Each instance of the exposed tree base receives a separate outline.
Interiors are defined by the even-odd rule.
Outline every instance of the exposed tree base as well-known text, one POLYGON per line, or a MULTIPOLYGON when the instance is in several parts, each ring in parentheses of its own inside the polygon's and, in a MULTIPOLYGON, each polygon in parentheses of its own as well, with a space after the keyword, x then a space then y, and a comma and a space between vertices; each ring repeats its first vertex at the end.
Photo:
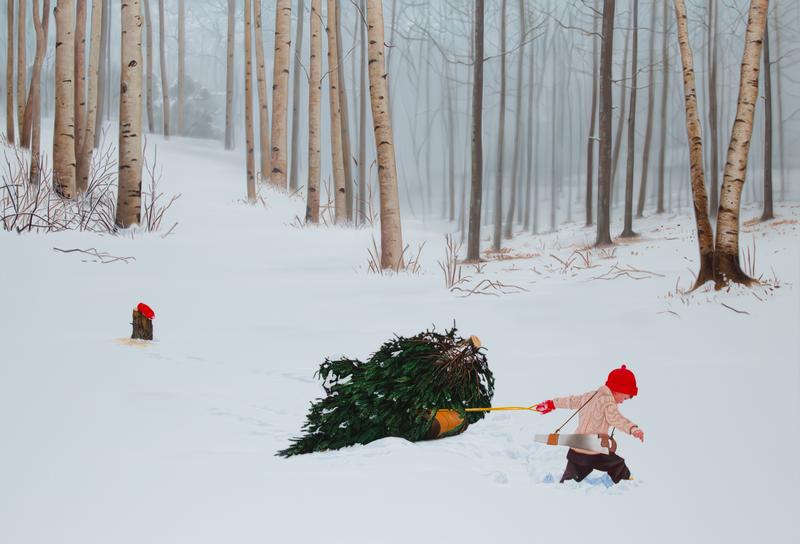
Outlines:
POLYGON ((628 229, 624 230, 623 231, 620 235, 621 238, 635 238, 640 236, 640 234, 632 230, 633 229, 627 230, 628 229))
POLYGON ((714 253, 709 253, 705 255, 701 255, 700 269, 697 276, 695 283, 690 291, 693 291, 701 287, 710 281, 715 281, 714 266, 714 253))
POLYGON ((756 279, 750 277, 741 269, 738 256, 730 254, 717 252, 714 259, 714 273, 715 289, 719 290, 731 283, 735 283, 749 287, 756 283, 758 283, 756 279))

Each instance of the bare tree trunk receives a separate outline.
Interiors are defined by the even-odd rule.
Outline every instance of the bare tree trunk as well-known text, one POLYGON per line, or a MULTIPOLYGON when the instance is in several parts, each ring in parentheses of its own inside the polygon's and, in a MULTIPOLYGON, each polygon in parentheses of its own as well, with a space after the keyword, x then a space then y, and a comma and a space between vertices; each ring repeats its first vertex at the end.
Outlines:
POLYGON ((508 239, 512 238, 512 231, 514 220, 518 182, 517 181, 520 169, 520 149, 523 143, 522 130, 522 97, 523 65, 527 27, 526 22, 526 17, 524 0, 519 0, 519 7, 520 31, 520 44, 518 53, 517 82, 517 93, 515 117, 516 117, 514 148, 514 153, 512 163, 512 185, 510 193, 510 199, 505 226, 504 237, 508 239))
POLYGON ((249 203, 255 203, 256 199, 255 178, 254 143, 253 110, 252 71, 252 11, 251 0, 244 0, 244 52, 245 60, 244 64, 245 114, 246 152, 246 175, 247 197, 249 203))
POLYGON ((81 159, 77 161, 77 182, 79 191, 86 191, 89 183, 89 174, 94 146, 95 124, 97 116, 98 88, 101 33, 103 10, 103 0, 92 0, 91 36, 88 75, 88 93, 86 114, 80 154, 81 159))
POLYGON ((741 270, 739 260, 739 217, 741 194, 746 174, 748 154, 753 128, 753 121, 758 93, 758 85, 760 60, 768 7, 768 0, 751 0, 749 11, 743 56, 741 66, 739 91, 736 114, 725 164, 716 229, 717 234, 714 257, 715 279, 718 288, 730 282, 748 285, 754 281, 741 270))
POLYGON ((185 91, 185 5, 184 0, 178 0, 178 97, 177 104, 178 108, 177 117, 177 129, 178 135, 184 135, 184 129, 185 91))
POLYGON ((153 93, 153 30, 149 0, 144 0, 144 14, 146 30, 146 63, 147 65, 145 89, 146 93, 146 106, 148 125, 148 132, 154 132, 155 126, 154 118, 153 93))
POLYGON ((291 41, 291 0, 277 0, 276 7, 275 42, 273 84, 272 128, 271 137, 271 166, 270 183, 283 189, 287 188, 287 126, 289 65, 291 41))
MULTIPOLYGON (((614 141, 611 181, 611 198, 613 202, 616 202, 615 196, 616 176, 621 148, 622 137, 624 129, 625 123, 626 97, 627 99, 626 89, 628 77, 628 66, 629 44, 630 29, 628 29, 625 38, 625 45, 623 54, 622 75, 620 82, 620 98, 619 117, 616 135, 614 141)), ((630 17, 628 26, 630 27, 630 17)))
POLYGON ((341 19, 341 7, 337 5, 336 14, 336 25, 337 65, 340 114, 342 136, 341 136, 345 186, 346 212, 348 221, 352 221, 353 217, 353 187, 352 164, 352 157, 349 122, 349 108, 346 89, 346 78, 343 71, 344 59, 342 42, 341 19))
POLYGON ((54 13, 56 25, 55 101, 56 105, 53 135, 53 169, 54 187, 59 194, 66 198, 73 198, 76 193, 75 134, 74 115, 75 106, 74 83, 75 69, 74 62, 74 4, 72 0, 58 0, 54 13))
MULTIPOLYGON (((18 0, 17 37, 17 85, 16 89, 17 107, 17 121, 20 135, 22 135, 24 122, 25 106, 27 91, 27 73, 26 50, 26 0, 18 0)), ((29 148, 30 141, 21 141, 20 146, 24 148, 29 148)), ((11 92, 10 87, 8 92, 11 92)))
POLYGON ((108 67, 109 45, 110 0, 102 0, 103 4, 101 30, 101 49, 97 112, 94 133, 94 140, 93 144, 95 148, 99 147, 102 133, 103 119, 111 105, 107 103, 106 94, 110 75, 108 67))
POLYGON ((635 126, 637 93, 638 71, 638 0, 633 0, 633 30, 631 91, 630 106, 628 120, 627 161, 626 168, 624 227, 621 237, 630 237, 637 236, 632 227, 633 215, 633 181, 635 158, 635 126))
MULTIPOLYGON (((26 147, 31 141, 31 137, 33 120, 38 110, 35 105, 40 102, 41 68, 44 61, 46 50, 46 30, 39 14, 39 2, 36 0, 33 4, 32 18, 36 36, 36 49, 33 67, 31 75, 31 80, 26 99, 23 105, 24 116, 21 128, 21 141, 26 147)), ((44 0, 44 12, 49 15, 49 0, 44 0)), ((31 145, 32 152, 38 152, 38 150, 34 150, 31 145)), ((44 20, 47 21, 49 17, 44 20)))
POLYGON ((703 161, 702 133, 697 105, 692 53, 690 46, 686 11, 684 0, 674 0, 678 40, 683 68, 683 73, 687 136, 689 145, 691 184, 700 256, 700 269, 697 275, 695 287, 700 286, 713 277, 713 260, 714 246, 713 234, 708 217, 708 204, 704 180, 703 161))
POLYGON ((115 222, 118 227, 125 228, 140 222, 141 210, 142 161, 141 125, 142 121, 142 68, 141 33, 142 21, 140 0, 121 0, 121 51, 119 137, 119 187, 115 222))
POLYGON ((235 12, 236 0, 228 0, 227 39, 226 87, 226 106, 225 129, 225 149, 230 150, 234 149, 233 116, 234 84, 234 71, 235 67, 234 62, 235 32, 235 12))
POLYGON ((640 187, 638 197, 636 218, 642 218, 647 194, 647 181, 649 173, 649 161, 652 138, 653 126, 653 117, 655 101, 655 60, 656 8, 656 4, 652 4, 651 9, 649 55, 648 102, 648 107, 640 183, 640 187))
POLYGON ((304 0, 298 0, 298 13, 296 29, 292 98, 292 132, 290 176, 289 183, 290 191, 294 192, 298 187, 298 171, 299 157, 301 152, 299 142, 300 128, 300 90, 301 78, 300 78, 302 67, 301 62, 304 22, 303 16, 304 12, 304 0))
POLYGON ((447 149, 448 171, 448 196, 447 200, 448 210, 448 220, 452 222, 455 218, 455 155, 456 151, 455 136, 457 130, 456 125, 456 116, 454 110, 454 93, 451 79, 449 63, 445 63, 445 98, 447 110, 447 149))
MULTIPOLYGON (((14 0, 7 0, 7 43, 6 66, 6 139, 12 146, 15 141, 14 91, 14 32, 14 0)), ((19 0, 18 1, 23 2, 26 0, 19 0)))
MULTIPOLYGON (((270 162, 271 158, 270 143, 270 130, 266 75, 261 6, 261 0, 254 0, 255 20, 255 43, 256 51, 257 83, 259 106, 259 129, 260 151, 260 182, 266 182, 270 174, 270 162)), ((301 10, 298 17, 303 17, 301 10)))
MULTIPOLYGON (((358 170, 359 184, 357 214, 357 220, 359 224, 366 222, 367 210, 366 168, 367 158, 367 89, 367 45, 366 26, 359 18, 360 36, 360 74, 359 107, 359 147, 358 170)), ((360 0, 361 14, 365 14, 366 6, 366 0, 360 0)))
POLYGON ((402 232, 392 125, 388 99, 388 74, 385 70, 384 45, 384 26, 382 0, 368 0, 367 17, 369 41, 369 69, 371 106, 377 152, 378 171, 380 192, 381 253, 381 268, 398 270, 404 268, 402 232))
POLYGON ((774 26, 776 38, 776 73, 777 87, 776 91, 777 97, 777 110, 779 146, 780 180, 780 197, 781 201, 785 201, 785 163, 784 142, 785 138, 782 99, 782 85, 781 68, 782 62, 781 35, 780 26, 777 21, 780 21, 779 12, 782 3, 778 3, 775 7, 774 14, 774 26))
POLYGON ((170 131, 169 127, 170 121, 170 108, 169 87, 166 63, 165 15, 164 0, 159 0, 159 39, 160 61, 160 75, 162 91, 162 103, 163 131, 164 137, 168 139, 170 135, 170 131))
POLYGON ((536 54, 534 42, 531 47, 531 59, 529 71, 527 125, 526 130, 527 134, 526 161, 526 174, 524 215, 523 228, 526 232, 530 228, 531 205, 531 189, 533 184, 534 170, 534 165, 533 156, 535 152, 534 128, 535 90, 535 62, 536 54))
POLYGON ((709 211, 712 218, 716 216, 719 200, 719 159, 717 97, 717 58, 718 36, 718 20, 719 16, 717 0, 709 0, 708 4, 710 15, 708 39, 709 71, 708 89, 709 99, 709 110, 710 160, 709 167, 711 171, 710 182, 710 207, 709 211))
MULTIPOLYGON (((36 51, 29 92, 25 110, 25 122, 24 127, 25 131, 30 131, 31 137, 31 158, 29 174, 29 183, 39 186, 40 181, 41 163, 40 137, 41 117, 41 67, 43 63, 47 46, 50 6, 50 0, 43 0, 42 12, 40 17, 38 0, 33 2, 33 20, 36 36, 36 51)), ((22 139, 27 141, 27 136, 22 139)))
POLYGON ((74 79, 75 121, 75 147, 77 179, 76 180, 78 193, 85 191, 80 175, 84 168, 83 164, 84 158, 82 154, 83 146, 83 140, 86 127, 86 63, 85 52, 87 12, 87 0, 77 0, 76 7, 75 35, 74 46, 74 65, 75 75, 74 79))
MULTIPOLYGON (((550 177, 550 231, 556 232, 556 212, 558 195, 556 189, 556 183, 557 177, 556 166, 557 162, 556 157, 556 148, 560 146, 556 143, 558 136, 556 126, 557 112, 557 91, 560 86, 556 83, 555 77, 552 88, 551 107, 551 111, 550 164, 551 168, 550 177)), ((555 47, 552 48, 554 65, 557 59, 555 47)))
POLYGON ((328 53, 328 70, 330 110, 331 122, 330 121, 332 166, 334 185, 335 223, 339 224, 348 220, 346 205, 346 190, 341 139, 342 134, 341 125, 340 95, 338 90, 340 75, 338 56, 337 38, 335 21, 336 17, 337 4, 335 0, 327 0, 327 15, 328 53))
POLYGON ((472 261, 480 261, 480 237, 482 194, 482 176, 483 164, 482 141, 483 80, 484 46, 484 0, 475 0, 474 43, 474 70, 472 96, 472 129, 471 190, 468 231, 468 247, 467 260, 472 261))
POLYGON ((497 140, 498 144, 494 193, 494 225, 492 247, 494 251, 499 251, 501 247, 502 219, 502 199, 504 155, 505 123, 506 83, 506 4, 506 0, 502 0, 500 21, 501 41, 500 46, 501 50, 500 57, 500 96, 498 130, 497 140))
POLYGON ((601 49, 600 72, 600 111, 599 124, 600 132, 599 159, 597 229, 596 246, 611 245, 610 228, 610 196, 611 174, 611 141, 612 131, 611 120, 612 112, 611 73, 613 50, 613 36, 615 0, 604 0, 601 49))
POLYGON ((662 39, 662 55, 663 75, 661 105, 661 124, 658 173, 659 172, 657 192, 657 214, 664 213, 665 163, 666 155, 667 127, 669 123, 668 114, 668 100, 669 78, 670 71, 669 62, 668 37, 669 21, 669 3, 665 1, 663 4, 662 39))
POLYGON ((321 139, 320 132, 321 108, 321 87, 322 23, 321 0, 311 0, 310 27, 309 92, 309 131, 308 142, 309 164, 307 188, 307 195, 306 222, 319 223, 319 217, 320 195, 319 196, 321 155, 320 146, 321 139))
POLYGON ((594 165, 594 153, 597 137, 595 133, 596 129, 598 94, 598 66, 597 51, 599 11, 598 0, 595 0, 594 5, 593 25, 592 48, 592 102, 589 133, 587 139, 587 169, 586 178, 585 225, 589 226, 593 224, 593 187, 594 165))
POLYGON ((774 218, 773 207, 772 156, 772 135, 773 131, 772 116, 772 93, 769 30, 768 16, 765 22, 763 45, 764 81, 765 109, 764 142, 764 192, 763 197, 764 207, 761 220, 766 221, 774 218))

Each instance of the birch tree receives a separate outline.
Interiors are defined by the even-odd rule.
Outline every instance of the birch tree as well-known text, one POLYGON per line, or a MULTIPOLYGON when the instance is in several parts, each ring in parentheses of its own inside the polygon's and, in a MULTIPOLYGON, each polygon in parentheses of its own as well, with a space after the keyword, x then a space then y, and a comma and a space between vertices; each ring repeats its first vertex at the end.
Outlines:
POLYGON ((381 0, 368 0, 367 5, 367 16, 369 47, 369 71, 371 107, 377 153, 378 172, 380 193, 381 255, 381 268, 399 270, 404 268, 402 233, 395 157, 391 116, 388 99, 388 82, 389 74, 385 72, 383 7, 381 0))
POLYGON ((235 29, 235 0, 228 0, 227 24, 226 85, 225 136, 224 148, 230 150, 234 148, 233 121, 234 63, 235 29))
MULTIPOLYGON (((359 18, 358 23, 360 30, 360 40, 359 45, 360 49, 359 120, 359 143, 358 172, 359 184, 356 218, 358 225, 366 222, 367 209, 366 169, 367 159, 366 143, 367 139, 367 46, 366 26, 359 18)), ((360 7, 362 15, 366 10, 365 0, 361 0, 360 7)))
POLYGON ((178 136, 184 135, 183 118, 184 110, 186 107, 186 10, 184 4, 184 0, 178 0, 178 136))
POLYGON ((319 194, 321 153, 320 149, 321 81, 322 28, 321 21, 321 0, 311 0, 310 23, 309 93, 308 131, 308 160, 307 203, 305 221, 313 223, 319 223, 319 212, 320 198, 319 194))
POLYGON ((344 72, 343 35, 341 29, 341 8, 338 4, 336 10, 337 62, 338 84, 341 130, 342 162, 344 173, 346 210, 347 220, 352 222, 353 214, 353 190, 352 157, 349 122, 349 109, 346 88, 346 79, 344 72))
POLYGON ((661 128, 660 132, 657 197, 657 208, 656 213, 661 214, 665 212, 664 203, 667 128, 669 124, 668 113, 668 95, 670 70, 668 40, 669 18, 669 3, 664 0, 663 5, 662 30, 662 56, 663 74, 660 115, 660 120, 661 128))
POLYGON ((298 15, 296 29, 295 49, 293 73, 292 118, 292 135, 290 176, 289 187, 291 191, 295 191, 298 186, 298 168, 300 151, 299 140, 300 103, 301 63, 301 55, 304 26, 304 0, 298 0, 298 15))
POLYGON ((768 5, 768 0, 751 0, 749 9, 743 56, 740 72, 740 80, 735 119, 733 126, 724 170, 716 228, 717 234, 714 253, 714 266, 716 286, 720 287, 730 282, 751 285, 754 280, 746 275, 741 268, 739 258, 739 217, 742 189, 744 185, 756 103, 758 96, 758 84, 761 52, 765 29, 768 5))
POLYGON ((761 221, 766 221, 774 218, 773 207, 772 157, 773 159, 772 142, 773 127, 772 118, 772 92, 770 51, 769 24, 768 19, 765 23, 763 45, 764 87, 764 110, 765 114, 764 133, 764 146, 763 197, 763 212, 761 217, 761 221))
POLYGON ((103 0, 103 10, 101 26, 101 51, 99 75, 97 112, 94 133, 94 140, 93 144, 95 148, 99 148, 102 131, 102 127, 103 119, 110 108, 110 101, 106 97, 107 87, 111 88, 108 83, 108 79, 110 75, 110 70, 108 65, 110 53, 109 27, 110 23, 110 0, 103 0))
POLYGON ((144 14, 146 30, 146 62, 147 70, 145 75, 146 79, 145 85, 146 97, 146 105, 148 128, 148 132, 154 132, 155 128, 153 98, 154 94, 153 89, 153 28, 149 0, 144 0, 144 14))
POLYGON ((252 22, 251 0, 244 0, 244 54, 245 58, 244 67, 245 113, 246 155, 246 176, 247 196, 248 202, 252 203, 256 202, 255 179, 254 144, 253 111, 252 72, 252 22))
POLYGON ((185 93, 185 7, 184 0, 178 0, 178 72, 177 105, 178 109, 177 114, 177 131, 178 135, 184 135, 184 129, 185 93))
POLYGON ((87 0, 77 0, 76 9, 76 22, 74 42, 74 68, 75 74, 74 79, 75 123, 75 145, 76 167, 77 176, 76 180, 78 193, 86 190, 82 185, 81 173, 84 169, 83 145, 83 140, 86 124, 86 99, 85 46, 86 38, 85 34, 87 18, 87 0))
POLYGON ((160 76, 162 91, 162 103, 163 133, 166 139, 170 137, 170 108, 169 87, 166 60, 165 18, 164 0, 159 0, 159 39, 160 61, 160 76))
POLYGON ((266 75, 261 8, 261 0, 254 0, 255 44, 258 99, 259 103, 259 130, 260 152, 260 182, 266 181, 270 173, 270 130, 266 75))
MULTIPOLYGON (((17 120, 20 136, 23 131, 24 113, 27 91, 27 74, 26 51, 26 0, 18 0, 17 35, 17 69, 16 78, 17 120)), ((20 142, 21 147, 26 148, 29 146, 29 142, 25 141, 20 142)))
POLYGON ((341 138, 342 134, 341 123, 340 95, 338 89, 341 72, 339 68, 336 28, 335 24, 337 5, 336 0, 327 0, 327 7, 328 65, 329 94, 331 123, 330 121, 332 166, 334 185, 334 221, 338 224, 348 220, 346 201, 346 189, 341 138))
POLYGON ((115 223, 118 227, 125 228, 140 222, 141 209, 142 159, 141 130, 142 126, 142 62, 141 39, 142 20, 140 0, 121 0, 121 62, 120 85, 119 140, 119 184, 115 223))
POLYGON ((75 72, 74 59, 74 39, 75 17, 73 0, 58 0, 54 13, 56 26, 55 93, 55 112, 53 136, 53 169, 54 187, 59 194, 66 198, 74 198, 76 191, 75 128, 74 112, 75 108, 74 83, 75 72))
POLYGON ((674 0, 675 12, 677 24, 677 34, 683 70, 684 93, 687 137, 689 145, 690 175, 692 191, 700 257, 700 267, 695 285, 699 286, 714 277, 713 266, 714 240, 707 212, 708 206, 704 178, 703 161, 702 132, 698 113, 692 53, 689 42, 689 35, 686 10, 684 0, 674 0))
POLYGON ((81 139, 80 160, 77 161, 77 182, 79 191, 86 191, 88 187, 89 174, 94 146, 94 135, 97 113, 99 68, 101 41, 101 31, 103 12, 103 0, 92 0, 91 36, 88 72, 88 92, 86 114, 82 131, 83 135, 81 139))
POLYGON ((283 189, 287 188, 287 124, 288 102, 289 68, 291 41, 291 0, 277 0, 276 7, 276 14, 274 56, 271 149, 271 164, 270 183, 283 189))
MULTIPOLYGON (((41 67, 45 56, 48 36, 50 5, 50 0, 43 0, 42 12, 40 17, 38 0, 33 2, 32 16, 36 37, 36 52, 27 102, 26 100, 24 131, 30 131, 31 151, 31 157, 29 173, 29 183, 36 185, 40 184, 41 160, 40 140, 41 118, 41 67)), ((23 140, 27 141, 27 137, 23 136, 23 140)))
POLYGON ((6 140, 13 145, 15 138, 15 124, 14 101, 14 49, 14 0, 7 0, 7 40, 6 65, 6 140))

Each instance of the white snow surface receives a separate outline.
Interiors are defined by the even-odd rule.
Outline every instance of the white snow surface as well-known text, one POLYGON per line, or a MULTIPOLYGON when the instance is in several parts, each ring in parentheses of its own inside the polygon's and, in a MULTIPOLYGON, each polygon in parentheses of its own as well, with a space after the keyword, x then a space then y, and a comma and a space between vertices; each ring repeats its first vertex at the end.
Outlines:
MULTIPOLYGON (((592 251, 592 268, 562 267, 574 250, 594 241, 594 230, 569 222, 556 234, 516 235, 502 261, 494 257, 480 270, 464 265, 467 289, 485 278, 526 289, 495 296, 447 291, 440 268, 448 224, 404 218, 404 236, 412 254, 423 241, 419 272, 380 276, 367 272, 367 251, 378 228, 298 228, 290 223, 306 209, 302 198, 265 191, 266 206, 245 206, 242 155, 220 150, 216 142, 150 138, 158 147, 165 193, 182 193, 164 223, 179 222, 170 236, 138 233, 115 236, 72 232, 48 235, 0 234, 0 543, 202 543, 618 542, 800 542, 797 508, 800 395, 800 204, 780 204, 775 222, 743 226, 742 247, 756 248, 756 273, 779 285, 717 292, 709 288, 685 296, 698 261, 692 216, 684 214, 649 217, 635 224, 642 237, 617 246, 613 256, 592 251), (366 445, 284 459, 274 455, 300 433, 310 402, 325 394, 313 375, 324 358, 345 355, 365 359, 393 334, 412 335, 432 326, 442 331, 456 322, 461 334, 480 336, 496 379, 495 405, 529 405, 552 397, 589 391, 603 383, 608 372, 624 362, 636 373, 641 393, 620 410, 645 430, 644 444, 618 432, 621 453, 636 479, 607 488, 600 479, 559 485, 566 449, 533 443, 533 434, 553 431, 570 413, 495 412, 457 437, 417 444, 391 437, 366 445), (155 308, 155 341, 144 346, 129 343, 131 309, 141 300, 155 308), (83 255, 56 253, 53 248, 95 248, 136 261, 101 264, 83 255), (612 279, 596 279, 616 266, 651 271, 612 279)), ((758 217, 759 209, 745 208, 742 220, 758 217)))

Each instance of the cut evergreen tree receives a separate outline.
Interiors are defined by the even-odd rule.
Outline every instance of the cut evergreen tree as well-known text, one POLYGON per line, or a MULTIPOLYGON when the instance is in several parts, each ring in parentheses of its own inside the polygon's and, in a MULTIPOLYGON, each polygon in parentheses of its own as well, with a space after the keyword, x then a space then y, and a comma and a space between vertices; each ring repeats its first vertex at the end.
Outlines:
POLYGON ((286 457, 293 455, 340 448, 356 444, 365 444, 384 437, 399 437, 412 441, 449 436, 463 432, 469 423, 474 423, 484 417, 484 412, 464 412, 465 407, 490 407, 494 389, 494 380, 478 337, 460 338, 455 327, 443 334, 428 330, 409 338, 398 336, 387 342, 365 362, 347 358, 334 360, 326 359, 315 376, 322 379, 326 397, 313 402, 303 428, 303 436, 292 440, 293 444, 277 454, 286 457))

